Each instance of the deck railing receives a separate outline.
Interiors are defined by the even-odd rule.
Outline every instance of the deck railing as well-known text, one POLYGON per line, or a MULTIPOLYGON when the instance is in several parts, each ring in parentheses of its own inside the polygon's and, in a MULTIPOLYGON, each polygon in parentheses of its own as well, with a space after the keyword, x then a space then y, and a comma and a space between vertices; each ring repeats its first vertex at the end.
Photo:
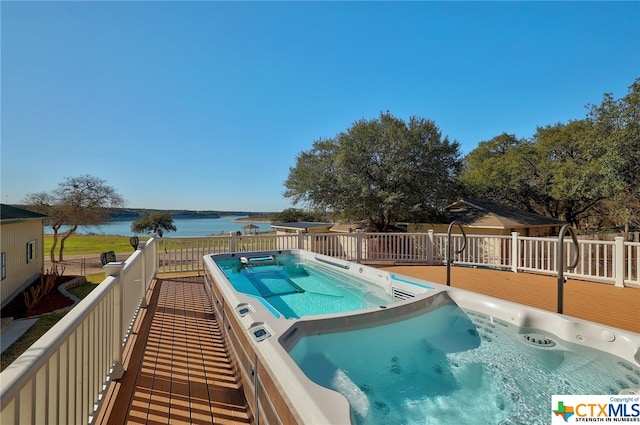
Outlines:
MULTIPOLYGON (((123 374, 122 357, 131 326, 144 302, 150 283, 158 273, 177 272, 204 272, 203 255, 217 253, 290 249, 304 249, 356 262, 392 264, 413 263, 432 265, 444 265, 447 249, 447 235, 435 233, 390 233, 386 234, 356 232, 347 234, 329 233, 325 234, 305 233, 281 235, 240 235, 182 238, 152 238, 142 244, 125 262, 113 262, 105 265, 106 279, 0 375, 0 424, 36 424, 43 423, 84 424, 92 422, 108 383, 123 374)), ((557 239, 524 237, 514 232, 511 236, 467 235, 467 248, 453 256, 453 264, 550 274, 556 274, 557 239)), ((567 277, 611 283, 617 286, 640 286, 640 243, 617 238, 613 241, 579 241, 580 263, 567 277)), ((456 253, 462 245, 462 235, 453 234, 451 240, 456 253)), ((573 255, 573 245, 566 241, 567 262, 573 255)))
POLYGON ((123 348, 129 336, 130 327, 145 299, 146 292, 156 273, 157 255, 155 248, 155 240, 151 239, 125 261, 120 263, 109 263, 105 268, 107 276, 102 283, 67 314, 42 337, 0 374, 0 400, 1 406, 0 421, 3 425, 12 424, 86 424, 92 421, 109 381, 120 378, 124 371, 122 364, 123 348))
MULTIPOLYGON (((271 234, 215 236, 202 238, 168 238, 159 240, 159 272, 204 272, 202 257, 207 254, 243 251, 254 251, 294 249, 303 249, 355 262, 391 264, 416 263, 431 265, 441 265, 445 263, 448 242, 447 235, 433 232, 423 233, 301 233, 296 234, 276 235, 271 234)), ((458 253, 463 244, 462 234, 452 234, 453 254, 454 265, 493 268, 521 272, 530 272, 553 275, 557 275, 557 238, 524 237, 515 232, 511 236, 488 235, 467 235, 467 247, 458 253)), ((567 277, 605 283, 612 283, 618 286, 631 285, 640 285, 640 242, 626 242, 620 237, 612 241, 579 240, 579 262, 576 268, 566 274, 567 277)), ((573 255, 574 245, 568 238, 564 243, 567 265, 573 255)))

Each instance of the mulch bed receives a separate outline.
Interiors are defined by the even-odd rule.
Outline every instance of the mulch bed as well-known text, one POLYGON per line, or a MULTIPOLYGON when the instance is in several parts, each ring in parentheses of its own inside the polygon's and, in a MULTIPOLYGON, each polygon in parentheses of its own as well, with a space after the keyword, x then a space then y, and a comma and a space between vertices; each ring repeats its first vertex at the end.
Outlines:
MULTIPOLYGON (((26 307, 24 301, 24 297, 22 293, 18 294, 12 301, 1 310, 1 317, 13 317, 17 319, 38 315, 51 312, 61 308, 67 307, 73 305, 73 300, 62 294, 57 288, 76 277, 77 276, 58 276, 54 289, 48 294, 44 296, 34 308, 30 315, 27 315, 26 307)), ((41 283, 38 278, 31 286, 41 283)))

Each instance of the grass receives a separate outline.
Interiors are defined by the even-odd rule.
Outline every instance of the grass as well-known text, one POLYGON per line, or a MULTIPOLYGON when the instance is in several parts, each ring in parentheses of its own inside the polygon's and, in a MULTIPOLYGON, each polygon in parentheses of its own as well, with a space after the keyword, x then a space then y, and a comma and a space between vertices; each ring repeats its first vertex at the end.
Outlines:
POLYGON ((0 357, 0 372, 8 366, 54 325, 64 316, 64 313, 51 313, 53 314, 44 315, 39 318, 30 329, 25 332, 22 336, 3 352, 0 357))
MULTIPOLYGON (((124 253, 128 252, 133 253, 133 249, 130 244, 129 237, 124 236, 102 235, 73 235, 66 240, 63 255, 97 255, 107 251, 113 251, 116 253, 124 253)), ((44 235, 44 251, 48 258, 53 241, 53 235, 44 235)), ((171 244, 170 240, 160 239, 160 248, 165 243, 171 244)), ((262 235, 275 235, 275 232, 263 232, 262 235)), ((139 241, 146 241, 149 237, 141 237, 139 241)), ((56 253, 57 258, 60 241, 59 237, 56 253)), ((228 239, 223 242, 228 247, 228 239)), ((250 243, 245 238, 244 244, 250 243)))
MULTIPOLYGON (((133 253, 133 249, 130 244, 129 237, 123 236, 101 235, 71 235, 65 242, 63 255, 76 255, 99 254, 106 251, 123 252, 129 252, 133 253)), ((44 252, 48 255, 53 244, 53 235, 44 235, 44 252)), ((59 236, 56 251, 56 257, 60 246, 60 238, 59 236)), ((142 236, 141 241, 149 239, 142 236)))
POLYGON ((105 279, 105 272, 95 273, 86 275, 87 282, 81 285, 76 287, 69 290, 69 292, 78 298, 83 299, 105 279))
POLYGON ((76 287, 69 290, 69 294, 70 293, 77 297, 81 299, 87 296, 91 291, 97 287, 97 283, 88 282, 76 287))
MULTIPOLYGON (((54 313, 41 316, 23 335, 4 351, 3 351, 0 357, 0 371, 3 370, 16 359, 63 317, 66 313, 54 313)), ((87 282, 68 291, 80 299, 84 298, 103 281, 105 277, 105 272, 86 275, 87 282)))
POLYGON ((104 280, 106 275, 104 272, 103 272, 88 274, 85 276, 87 281, 87 282, 92 283, 97 285, 98 284, 104 280))

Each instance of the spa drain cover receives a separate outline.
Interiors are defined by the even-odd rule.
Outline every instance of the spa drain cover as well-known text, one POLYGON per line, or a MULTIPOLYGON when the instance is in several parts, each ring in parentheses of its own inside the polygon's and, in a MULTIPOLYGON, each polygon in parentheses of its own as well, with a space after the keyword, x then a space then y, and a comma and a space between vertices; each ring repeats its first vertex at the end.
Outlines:
POLYGON ((555 341, 544 335, 532 333, 523 335, 523 340, 529 344, 541 347, 552 347, 556 345, 555 341))

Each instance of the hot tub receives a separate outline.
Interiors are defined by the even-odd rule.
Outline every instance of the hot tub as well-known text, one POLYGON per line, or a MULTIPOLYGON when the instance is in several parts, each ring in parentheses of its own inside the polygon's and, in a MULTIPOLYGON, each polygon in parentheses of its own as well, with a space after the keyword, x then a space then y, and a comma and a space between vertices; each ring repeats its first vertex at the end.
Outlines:
POLYGON ((638 391, 640 378, 640 335, 405 276, 300 250, 242 253, 206 256, 207 285, 224 331, 225 340, 249 404, 262 423, 335 424, 353 424, 468 422, 470 418, 484 417, 491 423, 539 420, 548 422, 550 394, 614 394, 638 391), (319 292, 323 302, 334 300, 326 290, 314 291, 294 276, 317 270, 360 294, 364 302, 345 309, 312 309, 301 315, 295 303, 308 292, 319 292), (470 409, 469 399, 477 409, 470 409))

